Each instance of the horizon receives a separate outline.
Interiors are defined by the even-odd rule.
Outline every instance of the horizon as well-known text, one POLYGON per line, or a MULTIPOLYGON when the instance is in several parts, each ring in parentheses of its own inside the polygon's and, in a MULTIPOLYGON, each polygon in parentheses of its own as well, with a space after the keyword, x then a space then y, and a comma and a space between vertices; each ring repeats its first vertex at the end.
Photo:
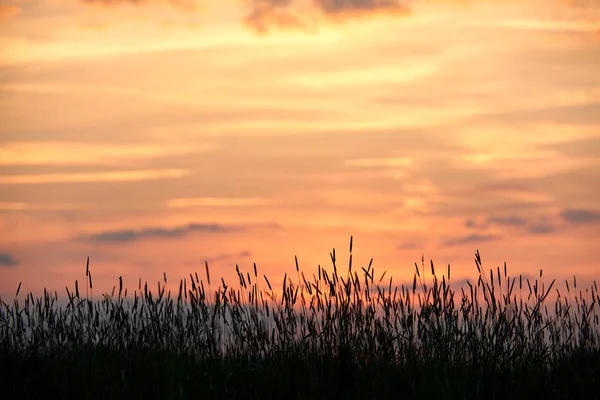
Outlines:
POLYGON ((415 261, 430 260, 443 272, 450 263, 454 283, 478 276, 472 256, 478 249, 486 271, 506 263, 510 276, 537 276, 542 268, 544 283, 576 279, 581 288, 600 278, 600 73, 593 73, 600 63, 600 2, 568 0, 472 1, 409 1, 345 0, 333 2, 322 0, 200 1, 67 0, 54 1, 2 0, 0 8, 0 299, 12 299, 21 281, 21 293, 41 294, 44 288, 64 294, 64 287, 85 282, 86 260, 89 256, 96 294, 110 292, 121 275, 131 293, 140 279, 152 287, 167 274, 171 291, 192 272, 203 276, 208 261, 213 282, 237 283, 236 267, 251 272, 253 264, 279 288, 285 273, 295 277, 294 255, 305 273, 332 268, 329 253, 335 247, 342 272, 347 265, 348 238, 354 237, 353 264, 357 271, 372 259, 375 269, 398 282, 412 281, 415 261))
MULTIPOLYGON (((337 275, 340 283, 358 281, 364 290, 368 284, 369 300, 365 291, 352 285, 351 300, 374 305, 376 313, 381 318, 385 305, 379 301, 385 299, 407 305, 409 300, 413 312, 420 313, 424 304, 431 305, 434 299, 422 304, 429 292, 438 290, 442 294, 447 288, 449 296, 447 300, 462 309, 462 300, 472 301, 468 294, 473 287, 475 301, 484 303, 482 307, 486 311, 493 303, 510 314, 516 310, 535 309, 539 303, 541 313, 553 319, 562 316, 567 304, 578 304, 571 311, 577 313, 587 305, 594 306, 598 292, 596 280, 580 282, 575 275, 561 282, 545 277, 541 269, 537 275, 512 275, 506 265, 488 270, 482 269, 477 279, 451 279, 451 265, 443 269, 425 263, 423 258, 421 265, 415 262, 416 271, 412 279, 399 281, 385 272, 377 271, 370 262, 367 268, 354 265, 347 271, 348 264, 341 264, 336 252, 337 275), (489 290, 494 293, 495 301, 490 303, 489 290), (348 274, 351 270, 352 279, 348 274)), ((281 288, 271 284, 271 280, 258 269, 250 271, 239 270, 235 282, 224 282, 220 279, 211 285, 209 268, 206 264, 204 276, 194 271, 175 285, 169 285, 166 272, 156 286, 139 279, 137 287, 127 286, 120 278, 111 290, 103 292, 94 291, 92 283, 92 269, 87 265, 85 278, 66 286, 61 290, 48 290, 40 296, 21 290, 24 282, 20 282, 15 296, 5 299, 0 296, 0 303, 9 308, 31 308, 39 301, 49 301, 53 310, 86 309, 85 301, 92 303, 99 311, 103 319, 111 317, 104 313, 102 304, 108 301, 112 305, 122 304, 127 313, 131 312, 137 302, 144 303, 151 301, 157 304, 169 302, 187 312, 194 308, 192 303, 215 307, 215 296, 233 299, 239 295, 239 301, 234 301, 236 307, 264 312, 264 305, 268 304, 273 312, 286 308, 282 302, 286 295, 281 288), (253 304, 248 296, 255 290, 256 285, 256 300, 253 304), (192 300, 191 293, 195 296, 197 300, 192 300), (193 282, 196 277, 195 289, 193 282)), ((336 297, 329 294, 327 279, 333 282, 336 269, 333 265, 323 267, 319 265, 318 271, 311 273, 300 268, 290 275, 284 274, 286 290, 295 288, 299 289, 306 302, 298 300, 291 308, 301 313, 307 310, 307 304, 328 299, 337 302, 336 297), (307 285, 312 285, 311 294, 307 289, 307 285), (317 287, 322 290, 321 295, 316 291, 317 287)), ((526 320, 526 314, 521 314, 521 318, 526 320)))

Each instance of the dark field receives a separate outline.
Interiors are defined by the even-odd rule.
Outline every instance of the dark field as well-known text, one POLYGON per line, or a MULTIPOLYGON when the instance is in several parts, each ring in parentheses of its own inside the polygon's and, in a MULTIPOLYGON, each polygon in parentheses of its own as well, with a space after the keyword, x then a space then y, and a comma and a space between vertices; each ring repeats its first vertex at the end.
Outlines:
POLYGON ((235 289, 222 280, 217 290, 211 290, 208 264, 206 268, 206 283, 195 274, 180 283, 176 298, 159 285, 155 293, 144 284, 130 297, 120 284, 98 301, 88 299, 93 283, 88 261, 85 294, 81 293, 77 281, 73 289, 66 288, 69 304, 65 307, 57 307, 57 293, 45 293, 43 298, 25 297, 24 304, 0 301, 0 378, 3 398, 143 398, 322 398, 493 399, 526 398, 590 399, 600 398, 600 297, 596 284, 578 291, 575 277, 559 290, 553 280, 547 287, 540 276, 536 281, 507 275, 506 267, 483 271, 478 251, 474 257, 480 278, 453 291, 450 284, 450 267, 440 275, 432 263, 417 265, 412 286, 394 286, 390 277, 374 275, 373 266, 352 268, 352 238, 349 265, 340 270, 333 250, 331 272, 319 267, 310 281, 298 267, 296 284, 285 275, 282 297, 276 296, 267 277, 254 270, 249 274, 238 271, 239 283, 235 289), (547 299, 551 292, 557 300, 549 307, 547 299))

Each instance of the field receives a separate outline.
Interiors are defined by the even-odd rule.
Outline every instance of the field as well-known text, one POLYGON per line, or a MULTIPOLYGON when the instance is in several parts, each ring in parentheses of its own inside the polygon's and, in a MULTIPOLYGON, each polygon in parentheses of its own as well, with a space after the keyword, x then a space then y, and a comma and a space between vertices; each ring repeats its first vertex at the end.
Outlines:
POLYGON ((452 289, 450 266, 441 273, 432 264, 416 263, 413 284, 396 286, 388 275, 374 276, 374 266, 353 267, 351 237, 349 265, 337 266, 335 250, 331 253, 332 270, 319 267, 309 280, 296 264, 295 283, 286 275, 278 295, 267 278, 255 269, 245 273, 238 270, 239 284, 234 288, 221 279, 218 289, 211 290, 210 270, 206 264, 206 282, 196 273, 181 281, 174 297, 159 284, 155 293, 142 283, 131 297, 121 283, 95 302, 88 296, 94 285, 88 261, 84 294, 78 284, 67 290, 68 306, 57 307, 58 294, 46 292, 38 299, 30 293, 22 300, 9 301, 0 300, 0 377, 4 399, 29 397, 174 399, 185 398, 336 398, 481 399, 532 398, 591 399, 600 397, 600 295, 596 284, 578 291, 576 278, 564 282, 564 289, 542 282, 543 271, 535 281, 520 276, 510 277, 505 265, 484 272, 478 251, 474 256, 479 279, 452 289), (548 307, 549 295, 557 300, 548 307))

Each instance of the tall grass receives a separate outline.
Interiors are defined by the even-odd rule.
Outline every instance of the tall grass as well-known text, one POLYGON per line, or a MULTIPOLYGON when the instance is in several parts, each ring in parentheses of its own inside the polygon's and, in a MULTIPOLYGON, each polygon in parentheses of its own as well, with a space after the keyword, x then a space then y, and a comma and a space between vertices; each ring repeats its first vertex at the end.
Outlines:
POLYGON ((537 280, 508 276, 506 266, 484 271, 479 253, 474 254, 479 278, 455 291, 450 286, 450 266, 440 275, 432 263, 416 265, 412 285, 395 286, 385 272, 377 278, 371 261, 367 267, 353 268, 351 237, 349 264, 341 274, 334 249, 330 255, 334 270, 318 267, 311 280, 301 272, 296 258, 296 283, 285 274, 279 296, 266 276, 256 271, 242 273, 236 265, 239 281, 236 288, 221 280, 218 288, 212 291, 209 269, 206 263, 206 284, 196 273, 181 281, 176 296, 165 290, 167 276, 154 292, 144 283, 129 297, 120 276, 118 286, 95 302, 88 298, 94 286, 88 260, 86 268, 86 295, 82 297, 77 280, 73 289, 66 287, 67 307, 57 307, 58 294, 45 291, 39 299, 28 293, 22 306, 18 299, 20 284, 14 300, 7 304, 0 298, 0 346, 4 385, 13 396, 34 395, 49 391, 87 398, 132 396, 142 398, 234 398, 245 395, 269 397, 330 398, 343 394, 355 398, 386 398, 406 396, 410 398, 508 398, 517 395, 548 396, 552 398, 597 397, 600 351, 599 294, 596 283, 577 294, 576 277, 563 293, 551 282, 547 287, 542 280, 542 270, 537 280), (545 303, 554 289, 557 298, 553 308, 545 303))

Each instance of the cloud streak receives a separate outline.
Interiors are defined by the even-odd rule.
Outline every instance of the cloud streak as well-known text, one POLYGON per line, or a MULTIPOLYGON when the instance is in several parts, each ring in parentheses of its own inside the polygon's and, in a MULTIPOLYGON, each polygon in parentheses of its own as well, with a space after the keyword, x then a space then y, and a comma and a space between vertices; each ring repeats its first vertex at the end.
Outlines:
POLYGON ((179 179, 189 174, 189 171, 184 169, 154 169, 152 170, 136 170, 122 171, 100 172, 78 173, 48 174, 30 174, 8 175, 0 176, 0 185, 22 185, 43 184, 66 183, 88 183, 111 182, 126 182, 165 179, 179 179))
POLYGON ((299 30, 308 31, 312 29, 312 25, 310 20, 310 16, 303 15, 295 9, 290 7, 292 0, 259 0, 254 2, 250 12, 243 18, 242 23, 246 26, 261 34, 265 34, 274 28, 288 30, 299 30))
POLYGON ((538 223, 530 226, 528 229, 529 232, 538 235, 547 235, 553 233, 557 230, 557 227, 551 224, 547 223, 538 223))
POLYGON ((84 205, 79 203, 59 203, 37 202, 0 202, 0 211, 48 211, 71 210, 80 210, 88 208, 84 205))
POLYGON ((215 256, 209 257, 200 261, 189 262, 188 265, 192 266, 196 266, 204 264, 204 262, 210 263, 218 263, 232 260, 236 260, 242 258, 247 258, 252 256, 253 254, 251 251, 245 250, 235 253, 225 253, 219 254, 215 256))
MULTIPOLYGON (((260 34, 265 34, 273 29, 284 30, 314 31, 319 24, 331 22, 344 22, 348 20, 373 16, 379 14, 404 17, 413 13, 413 2, 406 0, 258 0, 236 0, 237 4, 244 7, 247 11, 241 22, 245 26, 260 34)), ((523 18, 498 22, 494 22, 495 26, 511 29, 523 29, 531 31, 589 32, 597 35, 600 30, 597 25, 587 21, 548 21, 531 18, 523 18)), ((93 5, 100 5, 106 7, 116 7, 125 4, 141 7, 156 4, 166 4, 185 12, 195 11, 207 4, 207 0, 81 0, 82 4, 93 5)), ((560 7, 568 7, 572 10, 582 9, 577 2, 561 2, 560 7)), ((596 10, 597 4, 591 2, 587 10, 596 10)), ((7 8, 6 15, 10 15, 16 11, 7 8)), ((472 1, 471 4, 483 3, 483 1, 472 1)), ((486 21, 486 25, 491 25, 490 21, 486 21)))
POLYGON ((70 166, 93 165, 135 165, 135 163, 151 161, 163 157, 180 156, 218 150, 218 146, 213 143, 208 143, 201 146, 196 144, 181 144, 175 145, 155 143, 151 144, 95 144, 72 142, 40 141, 31 141, 27 142, 7 142, 0 147, 0 166, 19 165, 66 165, 70 166))
POLYGON ((94 243, 120 243, 133 242, 148 239, 172 239, 181 238, 194 233, 221 233, 241 230, 244 228, 237 226, 226 226, 218 224, 207 224, 191 223, 187 225, 173 228, 156 227, 146 228, 138 230, 129 229, 109 231, 99 233, 83 237, 84 240, 94 243))
POLYGON ((477 222, 477 219, 470 218, 465 221, 464 226, 469 229, 486 230, 491 226, 502 227, 519 228, 523 231, 537 235, 546 235, 557 231, 558 227, 549 221, 547 217, 533 221, 531 219, 513 215, 509 215, 505 216, 491 216, 484 220, 484 222, 477 222))
POLYGON ((466 236, 448 239, 443 242, 443 246, 451 247, 452 246, 456 246, 474 243, 486 242, 496 240, 500 237, 496 235, 484 234, 471 234, 466 236))
POLYGON ((600 221, 600 211, 589 210, 585 209, 566 209, 561 212, 560 216, 566 221, 571 224, 580 225, 584 224, 593 223, 600 221))
POLYGON ((388 12, 397 12, 408 13, 408 6, 406 1, 398 0, 314 0, 313 2, 317 8, 327 15, 334 16, 344 14, 350 14, 371 13, 383 11, 388 12))
POLYGON ((526 224, 526 220, 523 218, 515 216, 510 216, 506 217, 490 217, 486 220, 490 224, 492 224, 504 226, 522 226, 526 224))
POLYGON ((379 13, 384 13, 388 15, 407 15, 410 11, 405 1, 397 0, 313 0, 310 7, 301 7, 300 1, 288 0, 255 0, 252 5, 250 11, 242 21, 245 25, 260 33, 265 33, 273 28, 312 31, 320 21, 338 21, 342 22, 351 19, 368 16, 379 13))
POLYGON ((143 6, 149 4, 161 3, 165 3, 170 5, 179 10, 184 11, 195 11, 197 8, 197 1, 193 0, 185 1, 187 0, 79 0, 86 4, 106 6, 107 7, 113 7, 118 6, 124 4, 129 4, 135 6, 143 6))
POLYGON ((246 207, 276 205, 280 200, 267 198, 217 198, 207 197, 205 198, 176 198, 167 200, 166 205, 169 208, 181 208, 204 207, 246 207))
POLYGON ((7 253, 0 253, 0 267, 13 267, 19 265, 18 261, 9 254, 7 253))

